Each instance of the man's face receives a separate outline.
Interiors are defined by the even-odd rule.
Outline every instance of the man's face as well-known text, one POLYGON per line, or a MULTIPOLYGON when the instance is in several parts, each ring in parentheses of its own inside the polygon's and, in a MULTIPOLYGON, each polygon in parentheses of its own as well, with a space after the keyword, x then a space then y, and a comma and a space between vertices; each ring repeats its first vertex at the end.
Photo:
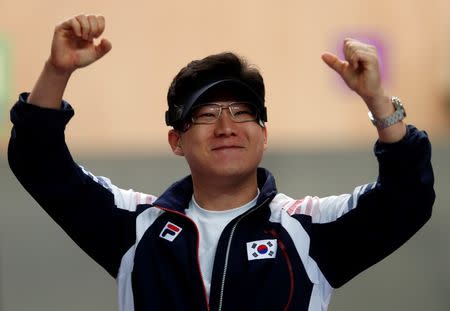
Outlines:
MULTIPOLYGON (((169 133, 169 141, 175 154, 182 155, 185 157, 190 167, 192 175, 195 177, 207 178, 248 176, 256 173, 256 169, 261 161, 263 153, 267 143, 267 131, 265 127, 261 127, 256 121, 237 123, 232 120, 229 109, 223 109, 219 118, 214 124, 192 124, 190 128, 184 133, 177 132, 172 129, 169 133)), ((224 97, 214 101, 214 102, 226 105, 234 100, 224 97)))

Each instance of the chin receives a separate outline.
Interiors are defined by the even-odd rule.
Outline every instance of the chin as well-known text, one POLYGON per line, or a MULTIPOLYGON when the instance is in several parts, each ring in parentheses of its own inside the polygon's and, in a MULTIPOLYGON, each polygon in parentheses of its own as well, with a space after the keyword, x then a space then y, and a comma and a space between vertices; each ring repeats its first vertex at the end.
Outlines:
POLYGON ((219 177, 228 178, 226 177, 233 178, 243 178, 252 174, 256 172, 256 170, 257 166, 242 166, 242 163, 237 163, 237 165, 223 165, 223 167, 220 163, 217 168, 213 171, 211 173, 212 176, 219 177))
POLYGON ((255 174, 260 161, 256 158, 245 157, 239 156, 241 157, 230 157, 212 158, 202 161, 188 161, 192 174, 205 179, 211 178, 215 179, 220 178, 231 178, 229 179, 247 178, 255 174))

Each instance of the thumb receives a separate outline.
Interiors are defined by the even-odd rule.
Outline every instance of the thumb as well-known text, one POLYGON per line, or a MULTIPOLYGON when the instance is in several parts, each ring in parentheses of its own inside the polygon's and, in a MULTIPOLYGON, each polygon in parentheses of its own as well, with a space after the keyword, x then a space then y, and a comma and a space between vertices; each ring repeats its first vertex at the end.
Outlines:
POLYGON ((341 60, 335 55, 331 53, 325 52, 327 53, 322 54, 321 58, 329 67, 336 71, 339 75, 343 76, 345 70, 348 66, 349 65, 347 61, 343 61, 341 60))
POLYGON ((95 50, 97 55, 97 59, 99 59, 109 52, 112 48, 112 45, 108 39, 103 38, 99 44, 95 46, 95 50))

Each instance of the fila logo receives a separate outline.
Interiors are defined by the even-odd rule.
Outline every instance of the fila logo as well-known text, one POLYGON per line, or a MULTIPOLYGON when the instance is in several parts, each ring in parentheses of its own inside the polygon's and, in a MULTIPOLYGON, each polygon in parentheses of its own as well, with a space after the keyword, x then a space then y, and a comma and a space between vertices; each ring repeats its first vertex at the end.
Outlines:
POLYGON ((277 250, 277 240, 275 239, 272 239, 268 240, 261 240, 250 242, 247 243, 247 250, 248 260, 255 260, 264 259, 275 258, 277 250))
POLYGON ((177 237, 182 230, 182 228, 170 222, 167 222, 167 223, 162 230, 159 236, 162 238, 167 240, 171 242, 177 237))

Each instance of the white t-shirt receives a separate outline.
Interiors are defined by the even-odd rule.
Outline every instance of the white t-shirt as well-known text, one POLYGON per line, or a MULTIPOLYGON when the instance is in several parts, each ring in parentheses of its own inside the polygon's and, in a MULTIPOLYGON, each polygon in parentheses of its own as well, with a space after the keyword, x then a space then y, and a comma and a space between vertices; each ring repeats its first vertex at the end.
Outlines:
POLYGON ((210 291, 212 272, 215 254, 219 238, 223 230, 230 221, 236 217, 244 213, 256 205, 256 203, 259 193, 259 188, 258 193, 254 199, 242 206, 228 210, 222 211, 211 211, 200 207, 193 196, 186 211, 186 215, 194 221, 198 228, 200 240, 199 243, 199 257, 200 267, 208 298, 209 297, 210 291))

